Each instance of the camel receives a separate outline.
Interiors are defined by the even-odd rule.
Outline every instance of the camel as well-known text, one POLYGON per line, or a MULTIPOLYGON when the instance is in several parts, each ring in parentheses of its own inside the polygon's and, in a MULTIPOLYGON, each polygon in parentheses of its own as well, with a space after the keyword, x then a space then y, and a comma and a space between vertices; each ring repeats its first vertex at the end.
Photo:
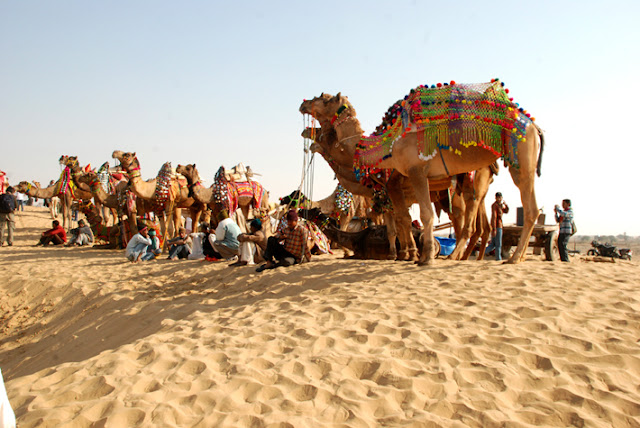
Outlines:
MULTIPOLYGON (((206 206, 190 197, 188 189, 184 186, 176 178, 169 183, 168 195, 167 200, 163 202, 156 191, 156 187, 158 183, 157 178, 145 181, 141 180, 140 165, 135 153, 118 151, 114 151, 112 157, 119 160, 122 168, 129 176, 129 186, 132 191, 137 197, 147 201, 156 207, 155 211, 158 217, 160 224, 162 237, 168 238, 167 231, 167 217, 174 226, 174 233, 182 223, 181 216, 181 209, 185 208, 189 209, 191 215, 193 228, 197 228, 201 216, 206 206)), ((167 239, 163 240, 166 244, 167 239)))
POLYGON ((95 200, 100 202, 106 207, 116 212, 114 218, 120 218, 126 214, 130 229, 135 231, 137 226, 137 217, 149 213, 153 212, 153 205, 147 200, 140 198, 135 198, 135 202, 130 201, 126 193, 128 189, 126 185, 117 189, 115 194, 107 194, 102 185, 96 172, 92 171, 88 171, 77 177, 78 182, 85 184, 90 188, 95 200))
POLYGON ((490 165, 501 156, 510 163, 509 170, 515 185, 519 188, 524 212, 524 225, 517 248, 506 263, 518 263, 523 261, 534 224, 539 214, 534 189, 536 172, 540 175, 541 157, 544 141, 541 130, 509 99, 499 81, 495 80, 488 84, 466 85, 451 84, 435 89, 421 86, 411 92, 403 104, 403 114, 394 121, 392 129, 386 129, 385 139, 362 139, 363 132, 353 107, 346 97, 339 93, 335 96, 325 94, 303 103, 299 111, 309 113, 321 121, 331 121, 337 137, 337 145, 361 170, 373 166, 383 169, 392 169, 410 180, 420 207, 420 217, 425 231, 418 265, 428 265, 432 263, 434 250, 433 224, 434 216, 429 193, 429 179, 436 179, 476 170, 490 165), (497 110, 504 117, 500 119, 491 119, 480 114, 465 116, 450 110, 449 106, 466 106, 497 110), (434 105, 444 111, 440 116, 427 116, 422 109, 421 97, 430 97, 434 105), (496 150, 498 144, 486 138, 498 134, 503 145, 502 151, 496 150), (450 128, 443 127, 439 121, 450 120, 450 128), (467 122, 467 128, 461 128, 467 122), (430 127, 429 122, 436 123, 430 127), (513 134, 508 133, 513 128, 513 134))
MULTIPOLYGON (((77 156, 72 156, 62 155, 59 159, 59 163, 69 169, 71 174, 71 178, 76 187, 88 192, 93 193, 91 186, 85 182, 84 182, 79 179, 86 171, 90 169, 89 167, 83 168, 80 165, 77 156)), ((99 212, 104 216, 105 211, 103 208, 104 203, 96 198, 95 203, 99 212)), ((117 211, 112 207, 108 207, 115 225, 117 219, 117 211)), ((109 219, 103 218, 104 223, 107 224, 109 219)))
MULTIPOLYGON (((175 171, 185 177, 189 191, 189 195, 193 197, 196 201, 209 207, 212 211, 212 220, 223 207, 216 199, 215 191, 216 183, 207 188, 202 186, 200 176, 195 164, 189 164, 185 165, 178 165, 175 171)), ((256 198, 254 195, 242 194, 237 196, 237 203, 242 212, 244 219, 250 219, 250 207, 256 204, 256 198)), ((269 207, 268 192, 261 186, 262 190, 259 207, 253 215, 264 220, 269 211, 269 207)), ((263 221, 265 233, 269 235, 271 230, 270 221, 263 221)))
POLYGON ((300 109, 302 113, 311 113, 314 117, 329 121, 333 119, 339 147, 353 159, 355 164, 365 167, 372 161, 378 168, 393 169, 410 180, 420 206, 420 217, 425 228, 423 250, 417 263, 421 265, 431 264, 433 257, 433 212, 429 195, 429 179, 443 177, 475 170, 490 165, 500 156, 509 161, 509 171, 515 184, 519 189, 524 212, 524 224, 517 248, 506 263, 518 263, 524 260, 529 241, 538 212, 534 189, 536 171, 540 176, 540 170, 544 140, 541 130, 509 100, 499 81, 495 80, 488 84, 468 85, 458 85, 453 82, 442 94, 446 97, 453 93, 451 100, 438 101, 438 105, 480 105, 486 109, 501 109, 506 119, 491 119, 477 115, 470 115, 470 119, 448 111, 444 115, 422 118, 420 97, 426 94, 438 97, 422 86, 412 92, 403 106, 407 114, 407 122, 398 118, 387 136, 392 136, 393 146, 379 144, 383 154, 373 151, 365 152, 368 147, 354 109, 348 99, 339 93, 335 96, 324 94, 308 102, 304 102, 300 109), (485 135, 493 136, 497 133, 502 138, 503 152, 486 143, 495 144, 491 140, 483 141, 485 135), (428 125, 429 121, 446 120, 451 121, 452 129, 428 125), (475 122, 476 118, 485 122, 487 131, 475 122), (471 124, 468 129, 460 129, 465 119, 471 124), (508 133, 512 126, 513 134, 508 133))
MULTIPOLYGON (((60 210, 60 206, 61 202, 59 197, 55 196, 51 198, 50 197, 48 204, 49 209, 51 217, 52 220, 57 219, 60 210)), ((31 182, 38 188, 41 188, 40 182, 36 181, 31 182)))
MULTIPOLYGON (((33 197, 45 199, 51 199, 56 196, 59 196, 62 204, 63 226, 67 231, 71 229, 71 206, 74 198, 69 191, 61 193, 61 185, 60 180, 46 188, 42 188, 35 186, 28 182, 22 180, 16 187, 17 191, 33 197)), ((75 199, 84 200, 90 200, 92 197, 91 193, 75 188, 74 193, 75 199)))
MULTIPOLYGON (((451 209, 449 209, 449 195, 445 193, 452 185, 452 180, 448 178, 441 180, 430 180, 431 192, 430 197, 438 210, 444 210, 449 215, 457 237, 456 249, 448 258, 455 260, 468 258, 471 252, 464 251, 468 239, 473 238, 469 243, 473 249, 478 238, 482 236, 485 247, 491 231, 485 227, 489 222, 484 208, 478 212, 481 200, 483 203, 489 184, 493 181, 492 175, 497 173, 497 164, 476 171, 474 181, 469 176, 461 174, 457 179, 456 191, 451 199, 451 209)), ((386 187, 394 187, 389 193, 394 207, 395 219, 401 245, 397 256, 399 260, 417 260, 417 253, 411 235, 411 219, 407 209, 416 202, 415 193, 408 180, 398 174, 391 173, 388 181, 376 180, 386 187)), ((330 121, 321 120, 321 128, 308 128, 303 131, 303 137, 314 139, 311 150, 322 155, 333 169, 339 181, 349 183, 355 191, 360 191, 359 184, 352 184, 357 181, 352 165, 352 159, 339 147, 336 133, 330 121)), ((391 258, 396 250, 395 237, 393 230, 388 234, 391 258)), ((301 112, 306 113, 308 108, 305 101, 301 107, 301 112)))

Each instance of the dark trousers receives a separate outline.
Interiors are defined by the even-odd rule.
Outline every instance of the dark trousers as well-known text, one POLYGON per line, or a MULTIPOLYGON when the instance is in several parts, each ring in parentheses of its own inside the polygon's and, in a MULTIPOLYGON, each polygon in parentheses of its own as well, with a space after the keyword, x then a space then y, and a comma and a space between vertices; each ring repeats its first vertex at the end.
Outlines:
POLYGON ((46 247, 49 243, 53 243, 55 245, 61 245, 65 243, 59 235, 51 235, 49 236, 45 236, 40 239, 40 243, 42 243, 46 247))
POLYGON ((176 256, 180 259, 184 259, 188 258, 189 252, 189 247, 185 244, 181 245, 172 245, 170 248, 168 258, 172 258, 176 256))
POLYGON ((558 247, 561 261, 565 262, 569 262, 569 258, 567 246, 568 246, 568 242, 571 235, 567 233, 560 233, 558 236, 558 247))
POLYGON ((264 259, 270 262, 274 262, 274 258, 278 262, 283 260, 288 257, 295 258, 292 254, 285 249, 283 245, 281 245, 277 238, 273 237, 268 237, 266 249, 264 253, 264 259))

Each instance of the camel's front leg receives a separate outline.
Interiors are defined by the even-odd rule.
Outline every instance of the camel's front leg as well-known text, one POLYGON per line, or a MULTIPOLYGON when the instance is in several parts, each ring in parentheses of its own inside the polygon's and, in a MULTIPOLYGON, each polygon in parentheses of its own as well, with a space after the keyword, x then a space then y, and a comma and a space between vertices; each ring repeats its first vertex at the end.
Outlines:
POLYGON ((392 179, 387 185, 387 191, 392 203, 396 222, 396 229, 400 243, 400 250, 397 256, 397 260, 406 260, 413 261, 417 259, 417 249, 411 231, 411 218, 404 194, 401 185, 397 179, 392 179))
POLYGON ((419 261, 416 263, 421 266, 424 265, 432 264, 434 257, 434 245, 433 224, 435 216, 432 207, 430 197, 428 180, 424 166, 413 166, 408 172, 412 187, 413 186, 420 209, 420 217, 423 224, 423 246, 419 261))

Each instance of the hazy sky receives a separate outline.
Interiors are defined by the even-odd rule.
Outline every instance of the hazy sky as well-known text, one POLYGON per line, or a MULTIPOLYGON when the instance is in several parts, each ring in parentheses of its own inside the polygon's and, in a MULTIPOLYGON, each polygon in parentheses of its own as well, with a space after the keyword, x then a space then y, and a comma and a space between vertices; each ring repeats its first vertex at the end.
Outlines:
MULTIPOLYGON (((153 178, 166 160, 176 164, 196 163, 202 177, 210 183, 217 168, 243 162, 257 172, 274 200, 298 188, 303 158, 303 116, 297 111, 301 102, 325 92, 348 95, 367 134, 374 130, 388 106, 420 84, 454 81, 471 83, 502 79, 518 103, 533 114, 546 135, 542 174, 536 185, 538 203, 550 217, 554 204, 571 197, 580 234, 640 234, 640 224, 634 216, 640 137, 628 131, 638 120, 640 58, 639 1, 440 2, 422 1, 223 2, 211 1, 20 1, 0 0, 0 169, 8 173, 10 182, 57 179, 61 171, 57 161, 61 154, 78 155, 81 164, 101 165, 115 149, 138 152, 144 178, 153 178)), ((513 212, 505 220, 515 222, 515 207, 521 205, 518 191, 504 168, 488 192, 502 191, 513 212)), ((325 161, 319 157, 315 163, 314 199, 329 195, 337 183, 325 161)))

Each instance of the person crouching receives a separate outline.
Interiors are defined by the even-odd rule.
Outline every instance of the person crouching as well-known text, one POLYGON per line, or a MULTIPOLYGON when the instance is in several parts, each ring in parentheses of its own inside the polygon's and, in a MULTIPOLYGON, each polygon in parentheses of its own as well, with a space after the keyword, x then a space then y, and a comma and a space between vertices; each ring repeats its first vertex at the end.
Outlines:
POLYGON ((66 232, 57 219, 52 222, 52 228, 42 233, 40 240, 36 245, 37 246, 41 245, 46 246, 50 243, 54 245, 61 245, 67 242, 66 232))
POLYGON ((133 263, 137 263, 146 252, 148 246, 152 245, 152 241, 149 237, 147 227, 140 227, 139 232, 132 237, 129 241, 127 245, 125 254, 128 260, 133 263))
POLYGON ((256 272, 260 272, 266 269, 272 269, 278 266, 286 267, 298 263, 302 263, 303 260, 310 260, 311 256, 307 245, 308 233, 307 229, 298 223, 298 216, 296 211, 292 210, 287 213, 287 228, 281 233, 277 233, 273 236, 268 238, 264 258, 267 262, 256 269, 256 272))

